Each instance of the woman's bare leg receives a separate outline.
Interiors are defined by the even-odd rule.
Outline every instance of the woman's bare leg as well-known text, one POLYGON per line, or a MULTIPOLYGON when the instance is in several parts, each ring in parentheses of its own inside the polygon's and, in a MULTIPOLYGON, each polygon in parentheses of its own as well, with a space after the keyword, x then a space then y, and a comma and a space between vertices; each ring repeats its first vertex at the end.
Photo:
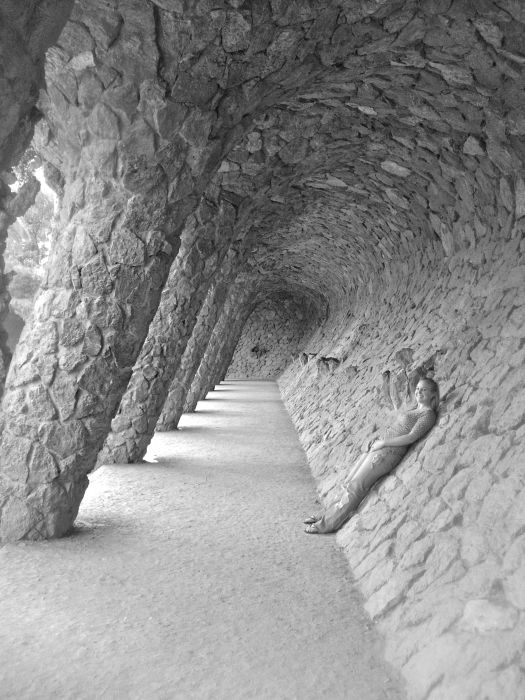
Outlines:
POLYGON ((368 453, 361 456, 352 471, 352 478, 346 483, 344 492, 341 498, 335 503, 328 507, 322 517, 306 531, 312 534, 316 533, 327 533, 336 531, 344 524, 357 509, 368 490, 363 479, 356 476, 360 474, 368 474, 371 470, 373 453, 368 453))
MULTIPOLYGON (((359 456, 354 464, 351 469, 344 482, 345 486, 345 492, 342 497, 344 499, 346 492, 346 485, 354 476, 358 471, 367 457, 368 457, 369 453, 364 453, 359 456)), ((323 518, 324 512, 322 511, 308 517, 304 520, 304 524, 313 524, 318 522, 323 518)))
POLYGON ((346 484, 353 479, 355 475, 360 469, 362 465, 370 453, 366 451, 366 453, 361 454, 353 465, 347 476, 345 478, 344 483, 346 484))

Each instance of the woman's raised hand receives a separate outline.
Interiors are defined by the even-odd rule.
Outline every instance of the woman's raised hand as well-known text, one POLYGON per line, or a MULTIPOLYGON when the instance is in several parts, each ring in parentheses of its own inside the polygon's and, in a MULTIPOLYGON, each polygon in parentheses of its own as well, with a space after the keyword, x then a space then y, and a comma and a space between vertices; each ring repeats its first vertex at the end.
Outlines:
POLYGON ((370 448, 370 451, 376 451, 385 447, 384 441, 379 439, 380 440, 375 440, 372 444, 370 448))

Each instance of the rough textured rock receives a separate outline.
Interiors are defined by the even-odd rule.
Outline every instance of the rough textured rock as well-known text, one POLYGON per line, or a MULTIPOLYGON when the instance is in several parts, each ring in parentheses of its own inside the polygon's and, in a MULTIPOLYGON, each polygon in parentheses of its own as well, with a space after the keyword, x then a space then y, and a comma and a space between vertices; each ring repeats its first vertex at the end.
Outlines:
POLYGON ((194 411, 199 400, 204 399, 209 390, 222 380, 229 365, 247 319, 253 310, 255 292, 251 287, 246 273, 242 272, 231 285, 219 319, 214 328, 206 349, 185 399, 184 412, 194 411))
POLYGON ((73 0, 58 0, 52 3, 41 0, 30 0, 21 6, 18 0, 4 0, 0 12, 0 173, 7 170, 18 162, 29 143, 38 114, 35 107, 39 89, 44 86, 44 60, 45 52, 57 39, 71 11, 73 0))
MULTIPOLYGON (((523 673, 517 661, 523 650, 523 476, 519 461, 523 443, 523 307, 525 210, 524 17, 522 3, 511 0, 276 2, 77 0, 70 19, 48 57, 35 144, 62 196, 60 222, 44 284, 14 356, 3 402, 0 491, 0 538, 8 540, 57 536, 67 531, 142 349, 184 230, 203 201, 226 202, 243 214, 234 236, 251 241, 212 332, 210 324, 191 358, 203 357, 185 401, 189 410, 226 371, 246 320, 257 304, 280 294, 314 310, 319 327, 280 381, 325 499, 332 498, 353 458, 379 418, 380 373, 396 361, 408 365, 433 362, 446 399, 438 427, 379 488, 341 535, 370 612, 386 635, 390 659, 404 671, 412 698, 494 698, 523 696, 523 673)), ((18 34, 3 31, 2 96, 0 141, 2 160, 10 166, 26 141, 47 39, 31 48, 18 38, 40 4, 31 1, 16 18, 18 34)), ((192 327, 202 303, 186 315, 192 327)), ((235 365, 249 362, 241 346, 235 365)), ((227 284, 224 271, 212 283, 227 284)), ((198 260, 209 260, 209 251, 199 251, 198 260)))
POLYGON ((99 457, 99 463, 136 462, 144 456, 176 371, 180 363, 211 282, 218 273, 223 260, 233 238, 237 213, 235 207, 226 201, 214 202, 204 198, 194 217, 190 217, 181 240, 181 247, 162 296, 157 313, 150 326, 149 333, 133 370, 132 378, 120 405, 119 410, 112 423, 112 430, 99 457))
MULTIPOLYGON (((44 159, 59 172, 65 184, 61 213, 62 232, 54 244, 44 288, 36 300, 33 319, 24 332, 15 355, 4 410, 4 433, 0 453, 6 462, 21 430, 32 446, 16 456, 19 469, 2 475, 0 528, 6 539, 62 535, 71 526, 88 478, 125 389, 156 308, 187 217, 195 210, 208 182, 219 167, 221 158, 249 125, 244 118, 267 98, 272 102, 293 85, 300 85, 314 68, 303 54, 289 55, 289 48, 276 43, 261 78, 243 91, 236 87, 244 79, 231 64, 227 46, 215 47, 229 17, 221 10, 209 25, 209 9, 197 3, 180 18, 180 7, 166 9, 129 0, 110 4, 78 1, 56 47, 48 53, 47 90, 38 103, 47 120, 39 130, 37 146, 44 159), (36 452, 57 467, 53 479, 22 478, 36 452), (283 85, 273 75, 286 64, 287 79, 283 85), (48 338, 37 361, 33 349, 43 337, 48 338), (37 395, 39 404, 28 410, 37 395)), ((241 73, 260 72, 260 58, 249 51, 241 73)), ((305 27, 293 33, 294 46, 306 43, 305 27)), ((282 37, 287 31, 274 21, 271 32, 282 37)))
POLYGON ((276 379, 284 370, 301 349, 306 345, 308 337, 313 331, 318 320, 310 307, 285 296, 277 294, 259 303, 248 319, 227 371, 226 378, 241 378, 276 379))
POLYGON ((461 697, 520 697, 525 687, 519 661, 523 650, 522 597, 518 591, 525 559, 522 516, 525 479, 522 467, 524 360, 522 318, 524 266, 517 264, 523 248, 521 237, 511 236, 496 241, 489 235, 477 246, 481 261, 474 267, 471 252, 441 260, 426 258, 410 276, 387 275, 357 293, 349 313, 329 318, 305 349, 307 362, 294 361, 282 377, 281 388, 304 445, 324 504, 337 497, 352 463, 385 418, 380 374, 388 368, 402 382, 405 368, 432 367, 443 396, 438 423, 426 439, 415 446, 394 473, 377 486, 338 536, 366 600, 366 609, 387 638, 387 659, 403 670, 412 698, 461 697), (318 359, 331 356, 340 362, 331 368, 318 359))
POLYGON ((233 282, 244 257, 244 250, 238 253, 231 250, 224 261, 218 276, 210 288, 206 299, 200 311, 198 319, 179 366, 176 370, 156 428, 160 431, 175 430, 184 410, 187 395, 191 387, 192 382, 206 351, 216 324, 220 318, 230 286, 233 282))

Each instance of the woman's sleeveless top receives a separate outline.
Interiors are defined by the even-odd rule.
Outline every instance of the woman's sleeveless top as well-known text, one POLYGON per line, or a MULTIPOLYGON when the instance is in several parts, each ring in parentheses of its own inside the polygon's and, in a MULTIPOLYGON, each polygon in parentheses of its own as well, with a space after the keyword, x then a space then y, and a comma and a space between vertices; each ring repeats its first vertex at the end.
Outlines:
POLYGON ((433 426, 436 420, 436 415, 433 409, 429 408, 418 408, 408 411, 397 411, 394 416, 394 421, 383 433, 384 439, 388 439, 405 435, 413 431, 416 441, 425 435, 433 426))
MULTIPOLYGON (((414 429, 415 441, 424 436, 433 426, 436 420, 436 413, 431 409, 424 408, 405 411, 396 411, 392 424, 382 432, 382 438, 387 439, 408 434, 414 429)), ((391 447, 385 447, 370 454, 371 462, 375 470, 378 470, 384 474, 397 466, 409 449, 410 445, 405 446, 391 447)))

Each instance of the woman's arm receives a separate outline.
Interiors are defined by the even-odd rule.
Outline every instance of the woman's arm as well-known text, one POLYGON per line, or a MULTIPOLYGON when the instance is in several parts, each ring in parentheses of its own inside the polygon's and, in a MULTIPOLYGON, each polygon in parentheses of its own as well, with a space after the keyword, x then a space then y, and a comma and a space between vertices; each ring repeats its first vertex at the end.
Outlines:
POLYGON ((426 434, 434 425, 436 418, 434 411, 429 410, 417 420, 410 432, 405 435, 375 441, 373 445, 371 446, 370 451, 375 451, 387 447, 407 446, 414 443, 426 434))
POLYGON ((391 374, 389 370, 387 370, 382 374, 383 380, 383 392, 387 402, 391 404, 396 411, 401 405, 401 401, 397 389, 395 385, 391 380, 391 374))
POLYGON ((387 439, 382 440, 382 439, 375 441, 371 447, 371 451, 375 451, 381 449, 385 447, 389 447, 406 446, 411 444, 420 438, 416 437, 417 438, 412 437, 411 432, 406 435, 387 439))

